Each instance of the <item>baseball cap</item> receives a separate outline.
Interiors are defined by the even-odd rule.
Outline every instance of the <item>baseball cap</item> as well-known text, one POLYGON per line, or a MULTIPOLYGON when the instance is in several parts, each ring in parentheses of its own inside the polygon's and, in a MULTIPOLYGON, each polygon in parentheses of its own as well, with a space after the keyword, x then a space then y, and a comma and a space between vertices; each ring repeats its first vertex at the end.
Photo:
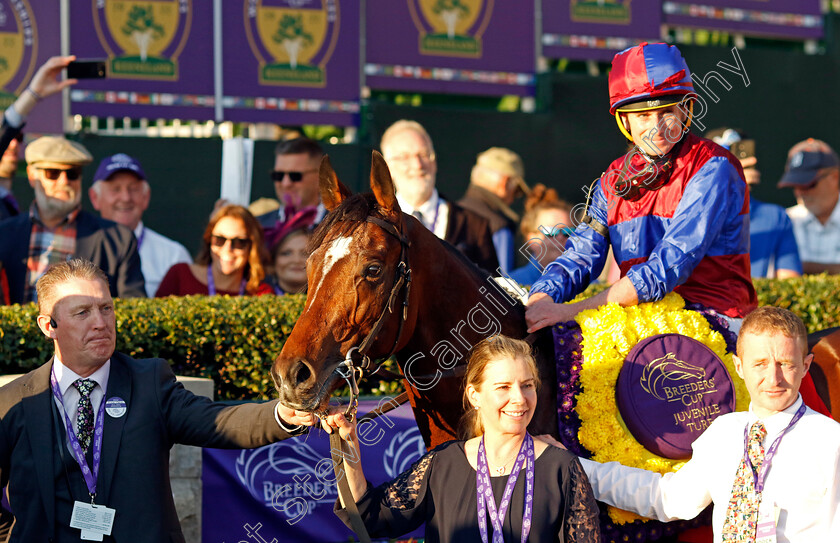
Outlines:
POLYGON ((134 173, 140 180, 146 180, 146 176, 138 160, 124 153, 119 153, 106 158, 101 161, 94 177, 94 181, 107 180, 116 173, 122 171, 128 171, 134 173))
POLYGON ((62 137, 50 136, 43 136, 30 143, 26 148, 25 153, 25 158, 28 165, 33 165, 42 162, 51 162, 76 166, 83 166, 89 164, 93 161, 93 157, 84 146, 76 142, 70 141, 62 137))
POLYGON ((840 160, 834 150, 823 141, 810 138, 794 145, 789 152, 784 174, 778 184, 778 188, 807 186, 813 182, 821 169, 840 166, 840 160))
POLYGON ((530 189, 524 179, 524 168, 522 160, 518 154, 506 148, 496 147, 492 147, 481 153, 477 157, 477 165, 493 170, 516 179, 518 188, 526 195, 530 193, 530 189))

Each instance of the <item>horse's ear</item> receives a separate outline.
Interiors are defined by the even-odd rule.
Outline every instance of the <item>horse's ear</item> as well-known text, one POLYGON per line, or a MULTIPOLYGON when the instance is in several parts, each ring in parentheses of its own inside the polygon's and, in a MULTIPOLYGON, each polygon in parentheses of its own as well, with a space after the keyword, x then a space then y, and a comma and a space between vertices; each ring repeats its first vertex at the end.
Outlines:
POLYGON ((327 211, 331 211, 337 207, 345 198, 349 197, 352 193, 338 178, 327 155, 324 155, 321 160, 319 172, 319 187, 321 199, 327 211))
POLYGON ((379 205, 384 213, 399 215, 400 211, 399 205, 396 198, 395 189, 387 163, 381 154, 374 150, 372 153, 371 175, 370 180, 371 188, 379 205))

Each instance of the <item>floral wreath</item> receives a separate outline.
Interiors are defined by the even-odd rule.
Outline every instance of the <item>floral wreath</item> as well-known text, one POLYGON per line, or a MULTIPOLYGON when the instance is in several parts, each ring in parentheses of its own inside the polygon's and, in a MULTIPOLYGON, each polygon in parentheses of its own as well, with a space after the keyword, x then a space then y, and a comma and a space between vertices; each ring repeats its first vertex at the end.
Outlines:
MULTIPOLYGON (((699 341, 711 349, 723 362, 733 382, 736 399, 736 411, 747 410, 750 398, 743 380, 737 375, 732 358, 736 340, 723 321, 712 312, 686 307, 683 299, 677 293, 670 293, 660 301, 625 307, 612 303, 580 312, 573 321, 553 327, 558 376, 558 414, 560 422, 561 440, 568 449, 577 454, 601 462, 617 461, 622 464, 663 474, 678 471, 686 461, 665 458, 648 451, 633 436, 623 422, 615 398, 615 389, 620 370, 628 353, 639 341, 657 334, 678 333, 699 341)), ((648 520, 627 511, 609 506, 609 518, 617 525, 648 520)))

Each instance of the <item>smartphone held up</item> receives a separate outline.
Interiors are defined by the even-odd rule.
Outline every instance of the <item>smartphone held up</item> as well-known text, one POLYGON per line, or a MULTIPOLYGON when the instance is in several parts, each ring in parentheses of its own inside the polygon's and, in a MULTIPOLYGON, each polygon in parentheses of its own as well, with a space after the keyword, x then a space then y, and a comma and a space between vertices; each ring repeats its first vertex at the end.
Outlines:
POLYGON ((70 62, 67 66, 67 77, 70 79, 102 79, 107 77, 107 59, 82 59, 70 62))

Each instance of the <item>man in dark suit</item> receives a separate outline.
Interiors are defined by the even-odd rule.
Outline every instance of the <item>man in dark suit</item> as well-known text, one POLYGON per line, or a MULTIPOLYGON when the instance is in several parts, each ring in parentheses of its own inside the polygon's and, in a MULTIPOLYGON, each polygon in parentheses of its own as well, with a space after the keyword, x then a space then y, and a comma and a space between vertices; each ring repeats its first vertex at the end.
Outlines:
POLYGON ((29 144, 25 152, 29 181, 35 192, 35 199, 28 213, 24 213, 0 223, 0 262, 6 271, 9 287, 10 303, 24 303, 35 301, 35 283, 50 265, 75 257, 87 259, 99 266, 107 276, 111 295, 117 297, 143 297, 145 293, 136 239, 131 231, 125 227, 89 214, 81 209, 81 168, 92 161, 92 156, 82 145, 59 137, 45 136, 29 144))
POLYGON ((380 145, 383 156, 388 164, 397 192, 397 199, 402 211, 416 218, 431 231, 460 250, 474 263, 492 273, 498 273, 499 265, 489 224, 486 219, 477 214, 441 197, 436 188, 437 165, 433 145, 430 137, 422 125, 414 121, 400 120, 391 125, 383 134, 380 145))
POLYGON ((8 542, 79 541, 80 536, 104 534, 104 541, 161 543, 185 541, 176 515, 168 473, 170 447, 175 443, 222 448, 254 448, 285 438, 296 431, 291 424, 313 424, 313 416, 284 409, 275 402, 226 406, 189 393, 176 380, 167 362, 160 359, 135 360, 115 351, 115 319, 113 303, 103 272, 90 262, 76 259, 53 266, 38 282, 39 315, 36 320, 44 335, 53 340, 55 354, 47 363, 0 389, 0 486, 8 485, 9 503, 16 519, 8 542), (93 517, 105 513, 102 522, 90 522, 85 530, 75 527, 83 516, 93 517))

